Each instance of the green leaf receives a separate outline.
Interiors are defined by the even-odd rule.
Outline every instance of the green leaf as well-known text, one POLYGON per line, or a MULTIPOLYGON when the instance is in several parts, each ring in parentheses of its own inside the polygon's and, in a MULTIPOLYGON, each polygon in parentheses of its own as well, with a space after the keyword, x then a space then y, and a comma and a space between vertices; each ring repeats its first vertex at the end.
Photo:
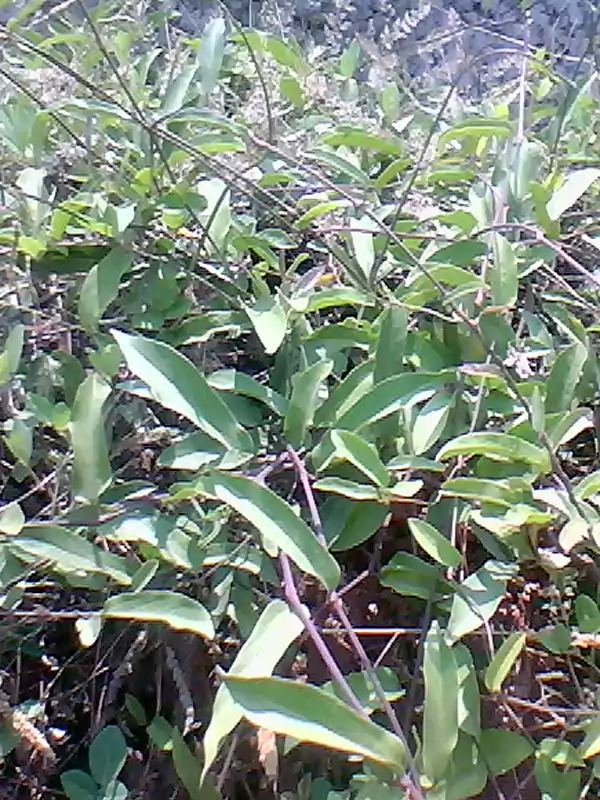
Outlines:
POLYGON ((502 600, 506 591, 507 582, 517 571, 516 565, 503 563, 490 560, 484 565, 460 584, 454 597, 447 632, 449 642, 454 642, 477 629, 492 617, 502 600))
POLYGON ((458 696, 458 724, 461 730, 478 740, 481 730, 481 702, 478 679, 470 651, 464 644, 459 643, 453 646, 453 650, 457 666, 458 696))
POLYGON ((570 410, 576 388, 581 379, 588 356, 587 348, 580 343, 576 342, 561 352, 556 358, 546 382, 546 393, 545 404, 546 412, 550 413, 570 410))
POLYGON ((270 53, 277 62, 283 66, 291 69, 298 74, 303 72, 305 65, 301 56, 295 47, 292 46, 281 38, 273 35, 267 35, 265 42, 266 50, 270 53))
POLYGON ((444 587, 442 574, 438 568, 409 553, 401 552, 396 554, 386 566, 381 570, 380 577, 381 585, 392 589, 401 595, 417 597, 428 600, 444 587))
POLYGON ((0 532, 10 536, 16 536, 22 529, 26 518, 20 504, 13 501, 0 508, 0 532))
POLYGON ((27 524, 11 542, 11 546, 37 558, 52 562, 62 571, 67 573, 77 571, 103 574, 124 585, 129 585, 135 569, 126 559, 111 553, 89 542, 80 535, 54 525, 41 524, 37 525, 27 524))
POLYGON ((251 323, 267 354, 272 355, 276 353, 284 339, 287 328, 287 315, 285 310, 278 299, 266 295, 257 298, 253 306, 247 306, 245 309, 251 323))
POLYGON ((413 452, 417 455, 427 452, 439 439, 443 434, 447 424, 450 412, 454 405, 455 401, 454 395, 447 391, 443 390, 434 395, 423 407, 416 416, 411 434, 413 452))
POLYGON ((342 551, 351 549, 363 543, 380 529, 389 511, 385 504, 375 501, 363 501, 359 503, 351 502, 349 514, 343 518, 332 539, 329 540, 330 550, 335 551, 342 551))
POLYGON ((346 704, 322 689, 292 680, 277 678, 244 678, 237 676, 226 676, 225 681, 234 699, 243 710, 245 716, 251 723, 277 733, 339 751, 360 755, 372 761, 394 767, 401 767, 404 761, 404 749, 401 741, 387 730, 360 716, 346 704))
POLYGON ((328 398, 315 412, 315 423, 319 426, 331 424, 334 419, 342 415, 373 387, 373 363, 369 361, 364 361, 349 372, 347 376, 331 392, 328 398))
POLYGON ((356 402, 342 414, 338 414, 335 427, 350 430, 358 430, 363 426, 377 421, 404 408, 409 408, 414 404, 426 399, 455 374, 449 370, 442 373, 405 373, 391 377, 375 385, 369 392, 358 398, 356 402))
POLYGON ((380 91, 379 98, 380 105, 386 119, 393 122, 399 118, 401 109, 401 94, 396 83, 389 83, 380 91))
POLYGON ((578 628, 581 633, 596 633, 600 632, 600 609, 595 601, 589 596, 585 594, 579 594, 576 599, 575 604, 575 611, 578 628))
POLYGON ((72 486, 74 497, 94 504, 112 481, 112 475, 103 412, 104 404, 111 392, 111 386, 96 374, 90 374, 78 388, 73 407, 69 426, 74 455, 74 461, 72 477, 72 486))
POLYGON ((559 655, 566 653, 571 649, 572 641, 570 629, 564 623, 559 623, 551 627, 543 629, 537 633, 538 640, 551 652, 559 655))
POLYGON ((127 746, 121 730, 115 724, 103 728, 91 743, 89 751, 89 762, 91 775, 102 789, 116 779, 124 766, 127 756, 127 746))
POLYGON ((344 206, 344 202, 336 200, 337 201, 325 201, 317 203, 313 206, 296 220, 296 227, 301 230, 301 229, 309 227, 314 220, 344 206))
POLYGON ((378 489, 370 485, 361 484, 347 479, 332 477, 317 480, 313 485, 315 490, 337 494, 356 500, 362 501, 377 500, 380 495, 378 489))
POLYGON ((198 67, 200 78, 201 92, 206 95, 210 94, 217 85, 223 60, 225 43, 225 23, 223 17, 217 16, 208 23, 204 29, 200 43, 198 58, 198 67))
POLYGON ((551 220, 558 220, 564 212, 573 206, 600 176, 600 169, 591 167, 572 172, 561 187, 555 191, 553 195, 547 204, 547 211, 551 220))
POLYGON ((437 781, 443 777, 458 739, 458 670, 452 649, 445 641, 437 620, 433 620, 424 644, 423 671, 425 690, 423 720, 422 758, 424 772, 430 780, 437 781))
POLYGON ((201 784, 202 780, 201 764, 198 758, 192 754, 178 728, 174 726, 171 731, 172 751, 173 764, 178 777, 188 793, 190 800, 202 800, 203 797, 201 784))
POLYGON ((194 599, 180 593, 166 590, 145 590, 139 592, 118 594, 110 598, 105 602, 102 613, 104 617, 129 619, 133 620, 164 623, 175 630, 187 630, 209 639, 214 638, 214 626, 210 615, 206 609, 194 599))
POLYGON ((315 535, 304 521, 295 514, 291 506, 266 487, 249 478, 221 473, 215 473, 207 482, 211 493, 230 506, 258 529, 265 539, 278 547, 292 559, 300 569, 320 579, 328 589, 334 589, 339 582, 340 572, 339 565, 326 549, 320 544, 315 535))
POLYGON ((333 360, 323 360, 317 362, 302 372, 295 374, 292 378, 292 392, 284 422, 284 434, 288 442, 295 447, 302 447, 308 428, 312 425, 319 398, 319 394, 322 384, 329 375, 333 367, 333 360))
POLYGON ((496 729, 488 729, 482 731, 479 743, 483 757, 493 775, 501 775, 513 769, 533 754, 533 748, 527 739, 512 731, 496 729))
POLYGON ((357 148, 389 155, 394 155, 398 156, 402 155, 403 151, 401 144, 397 141, 391 138, 386 138, 379 136, 361 128, 348 126, 340 126, 337 131, 325 135, 323 138, 324 143, 334 147, 344 146, 357 148))
POLYGON ((565 740, 550 738, 546 738, 539 744, 537 753, 545 756, 550 759, 553 763, 564 766, 583 767, 585 763, 574 746, 565 740))
MULTIPOLYGON (((291 611, 283 601, 273 599, 263 611, 249 637, 239 651, 228 674, 249 677, 268 677, 291 643, 299 636, 303 629, 303 624, 297 615, 291 611)), ((204 761, 202 777, 204 777, 214 762, 223 739, 231 732, 242 718, 242 710, 234 701, 227 684, 223 681, 218 688, 213 705, 211 720, 203 739, 204 761)))
POLYGON ((334 447, 334 457, 351 463, 376 485, 383 487, 388 485, 390 476, 387 469, 381 460, 375 447, 353 432, 340 430, 332 430, 330 434, 332 443, 334 447))
POLYGON ((369 178, 367 174, 360 169, 353 163, 338 154, 326 149, 319 148, 315 148, 310 151, 310 159, 329 167, 337 174, 341 174, 360 186, 367 186, 369 183, 369 178))
POLYGON ((157 465, 172 469, 197 471, 208 465, 212 465, 221 469, 235 469, 248 460, 248 454, 235 451, 228 450, 221 444, 201 431, 196 431, 165 449, 158 458, 157 465))
POLYGON ((375 359, 374 382, 378 383, 403 371, 402 366, 405 354, 408 328, 408 315, 406 309, 397 305, 390 305, 382 313, 379 324, 379 332, 375 359))
POLYGON ((374 238, 375 233, 378 231, 378 227, 370 216, 366 215, 352 222, 355 227, 360 230, 351 230, 350 235, 355 257, 363 273, 367 279, 370 277, 375 259, 374 238), (372 230, 373 232, 366 232, 372 230))
POLYGON ((211 389, 202 375, 188 359, 169 346, 161 342, 112 330, 112 334, 125 357, 129 369, 148 385, 153 398, 162 405, 188 419, 210 436, 235 451, 252 453, 254 449, 250 435, 238 423, 235 417, 218 394, 211 389))
POLYGON ((160 566, 158 559, 147 559, 139 568, 132 577, 131 586, 131 590, 134 592, 142 591, 152 580, 156 574, 160 566))
POLYGON ((447 130, 439 137, 438 146, 441 149, 448 143, 454 140, 458 140, 471 137, 478 139, 484 137, 495 136, 505 138, 509 136, 512 132, 512 126, 507 122, 500 119, 490 118, 479 118, 475 117, 458 123, 447 130))
POLYGON ((517 301, 518 289, 518 279, 517 258, 512 244, 503 236, 495 232, 492 235, 493 265, 490 271, 491 297, 493 305, 497 307, 513 307, 517 301))
POLYGON ((518 493, 505 481, 464 477, 466 478, 453 478, 444 483, 441 490, 443 495, 457 497, 474 500, 479 502, 492 503, 507 508, 513 507, 518 500, 518 493))
POLYGON ((117 246, 112 249, 100 262, 90 269, 81 288, 78 303, 78 314, 83 327, 89 331, 95 330, 102 316, 110 304, 117 297, 121 280, 125 274, 131 269, 133 261, 132 254, 117 246))
POLYGON ((600 717, 595 717, 587 728, 584 739, 578 747, 579 753, 582 759, 592 758, 600 754, 600 717))
POLYGON ((526 641, 526 633, 516 632, 507 637, 495 654, 492 660, 488 666, 485 673, 485 685, 490 692, 499 692, 505 679, 522 651, 526 641))
POLYGON ((288 99, 297 109, 303 109, 305 102, 304 93, 297 79, 292 76, 282 76, 280 80, 280 88, 282 95, 288 99))
POLYGON ((219 369, 209 375, 207 381, 209 386, 223 392, 232 392, 261 402, 281 416, 285 414, 287 406, 286 400, 279 393, 259 382, 251 376, 234 369, 219 369))
POLYGON ((507 434, 494 432, 476 432, 457 437, 442 447, 436 458, 442 460, 462 455, 483 455, 489 458, 513 461, 522 461, 530 464, 542 472, 547 472, 550 468, 550 460, 547 451, 515 436, 507 434))
POLYGON ((352 78, 357 68, 361 53, 361 48, 359 43, 354 39, 344 50, 340 58, 339 67, 339 72, 342 77, 346 79, 352 78))
POLYGON ((440 532, 426 521, 415 518, 410 518, 408 522, 409 529, 416 542, 436 561, 441 564, 450 567, 458 567, 462 560, 460 553, 440 532))
POLYGON ((62 786, 67 796, 72 800, 98 800, 98 787, 96 783, 89 774, 80 770, 70 770, 62 773, 60 777, 62 786))
POLYGON ((0 355, 0 387, 6 386, 18 370, 24 343, 24 333, 25 329, 22 324, 16 324, 10 331, 8 335, 2 352, 0 355))

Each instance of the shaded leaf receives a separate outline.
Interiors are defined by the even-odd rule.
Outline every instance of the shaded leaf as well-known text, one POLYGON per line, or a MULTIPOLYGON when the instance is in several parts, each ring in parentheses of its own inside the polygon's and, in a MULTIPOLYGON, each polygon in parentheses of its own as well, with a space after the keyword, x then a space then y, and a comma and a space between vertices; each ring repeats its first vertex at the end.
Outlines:
POLYGON ((412 449, 415 454, 419 455, 427 451, 437 442, 444 432, 451 410, 454 405, 454 395, 446 391, 441 391, 432 396, 418 413, 414 421, 411 433, 412 449))
POLYGON ((0 356, 0 387, 5 386, 12 378, 18 369, 23 349, 25 327, 21 324, 17 324, 12 327, 5 342, 4 348, 0 356))
POLYGON ((533 754, 533 748, 526 738, 510 730, 488 729, 482 731, 479 743, 484 759, 493 775, 501 775, 513 769, 533 754))
POLYGON ((576 387, 581 379, 588 356, 587 348, 580 343, 576 342, 561 352, 556 358, 546 382, 545 408, 547 413, 566 411, 570 409, 576 387))
POLYGON ((117 778, 126 761, 127 755, 127 746, 121 730, 115 724, 103 728, 91 743, 89 751, 89 762, 91 774, 100 787, 105 787, 117 778))
POLYGON ((78 313, 83 327, 89 330, 94 330, 102 316, 110 304, 117 296, 121 280, 125 274, 131 269, 133 261, 133 255, 119 247, 114 247, 100 262, 90 269, 81 288, 78 303, 78 313))

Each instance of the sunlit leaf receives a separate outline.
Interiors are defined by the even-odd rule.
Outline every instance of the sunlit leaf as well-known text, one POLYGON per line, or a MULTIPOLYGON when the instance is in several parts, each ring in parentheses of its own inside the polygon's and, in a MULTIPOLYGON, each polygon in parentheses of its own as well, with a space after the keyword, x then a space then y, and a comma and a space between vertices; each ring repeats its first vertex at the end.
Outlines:
POLYGON ((495 613, 505 594, 508 580, 516 573, 518 567, 514 564, 506 564, 495 561, 489 561, 461 583, 454 597, 447 632, 449 641, 454 642, 485 624, 495 613))
POLYGON ((600 169, 593 167, 583 168, 570 173, 562 186, 554 192, 547 205, 547 211, 551 220, 558 220, 564 212, 573 206, 600 176, 600 169))
POLYGON ((426 553, 439 563, 451 567, 458 567, 462 560, 459 552, 439 531, 426 521, 411 517, 408 521, 409 528, 413 537, 426 553))
POLYGON ((512 461, 522 461, 530 464, 540 470, 546 472, 550 467, 550 459, 547 451, 525 440, 512 435, 494 432, 476 432, 460 436, 443 446, 437 455, 438 461, 461 455, 484 455, 490 458, 495 458, 512 461))
POLYGON ((108 599, 105 603, 103 609, 103 616, 107 618, 119 618, 150 622, 161 622, 176 630, 187 630, 209 639, 214 638, 214 627, 210 614, 199 602, 181 593, 165 590, 145 590, 139 592, 118 594, 108 599))
POLYGON ((318 403, 321 386, 330 373, 333 367, 333 362, 329 360, 323 360, 315 363, 302 372, 295 374, 292 378, 292 392, 284 422, 284 433, 288 442, 294 446, 298 447, 302 446, 308 429, 312 423, 318 403))
POLYGON ((369 760, 399 768, 404 762, 404 749, 400 740, 390 732, 358 714, 346 704, 322 689, 297 681, 278 678, 248 678, 226 676, 225 680, 234 699, 243 710, 244 716, 253 724, 284 735, 332 749, 361 755, 369 760))
MULTIPOLYGON (((290 644, 299 636, 303 629, 303 625, 298 616, 290 610, 284 602, 279 600, 272 600, 265 608, 248 638, 239 651, 228 673, 230 675, 241 675, 247 677, 268 677, 290 644)), ((243 716, 242 710, 234 701, 227 684, 223 682, 218 688, 213 705, 211 720, 203 741, 204 757, 203 778, 214 762, 223 739, 234 729, 243 716)))
POLYGON ((0 354, 0 387, 5 386, 12 378, 18 369, 23 349, 25 327, 21 324, 16 324, 11 329, 6 339, 4 348, 0 354))
POLYGON ((238 423, 233 414, 216 392, 209 387, 204 377, 190 361, 171 347, 161 342, 113 330, 112 334, 117 342, 127 362, 129 369, 147 384, 154 399, 162 405, 180 414, 191 421, 210 436, 233 450, 241 452, 252 452, 254 448, 250 436, 238 423))
POLYGON ((485 674, 485 682, 486 686, 490 692, 499 692, 503 683, 523 649, 526 641, 526 633, 515 632, 505 639, 501 646, 497 651, 487 668, 485 674))
POLYGON ((72 411, 69 427, 74 454, 72 481, 73 493, 76 498, 95 503, 111 481, 112 475, 104 419, 104 405, 111 392, 111 386, 96 374, 90 374, 78 388, 72 411))
POLYGON ((40 525, 27 524, 11 541, 11 545, 17 549, 42 560, 47 560, 56 565, 59 570, 66 573, 76 571, 104 574, 120 584, 129 585, 136 567, 124 558, 111 553, 87 541, 83 536, 55 525, 38 524, 40 525))
POLYGON ((427 635, 424 648, 423 671, 425 687, 422 754, 424 772, 428 778, 435 781, 443 776, 458 739, 458 689, 457 666, 452 649, 445 641, 437 620, 434 620, 427 635))
POLYGON ((340 569, 336 561, 319 542, 315 535, 304 521, 296 515, 290 505, 268 488, 249 478, 221 473, 215 473, 206 482, 207 486, 216 497, 229 505, 259 530, 266 539, 277 546, 295 562, 299 568, 318 578, 330 589, 336 588, 339 580, 340 569))

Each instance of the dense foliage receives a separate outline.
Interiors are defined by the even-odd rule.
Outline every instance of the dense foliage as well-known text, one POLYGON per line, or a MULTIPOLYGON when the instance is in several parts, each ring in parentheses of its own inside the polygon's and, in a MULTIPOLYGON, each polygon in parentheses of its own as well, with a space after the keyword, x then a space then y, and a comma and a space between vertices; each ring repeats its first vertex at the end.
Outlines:
POLYGON ((596 691, 598 677, 600 505, 597 214, 599 104, 596 79, 582 64, 575 81, 563 79, 542 52, 524 61, 521 81, 474 106, 447 93, 421 97, 393 81, 377 89, 354 79, 369 57, 356 43, 335 60, 225 18, 210 21, 198 40, 176 36, 158 13, 141 19, 124 3, 104 3, 74 26, 60 8, 40 26, 27 25, 31 9, 0 29, 0 247, 2 276, 0 330, 0 618, 2 791, 16 797, 112 800, 139 797, 258 797, 462 800, 467 797, 577 799, 600 791, 600 719, 596 691))

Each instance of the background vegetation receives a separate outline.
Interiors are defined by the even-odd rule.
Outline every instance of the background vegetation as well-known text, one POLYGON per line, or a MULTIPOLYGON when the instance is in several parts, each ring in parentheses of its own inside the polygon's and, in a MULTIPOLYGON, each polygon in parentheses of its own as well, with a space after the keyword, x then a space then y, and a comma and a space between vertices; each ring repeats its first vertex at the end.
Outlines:
POLYGON ((596 76, 582 61, 575 79, 563 79, 543 52, 524 57, 521 80, 475 106, 447 92, 419 97, 398 78, 376 90, 354 78, 370 57, 354 43, 336 61, 263 32, 242 29, 226 16, 210 21, 196 40, 176 35, 162 15, 138 15, 127 3, 105 2, 74 25, 62 4, 40 20, 36 2, 0 29, 1 454, 0 559, 1 797, 115 800, 139 797, 460 800, 466 797, 565 800, 598 796, 600 777, 598 550, 600 542, 597 181, 599 108, 596 76))

